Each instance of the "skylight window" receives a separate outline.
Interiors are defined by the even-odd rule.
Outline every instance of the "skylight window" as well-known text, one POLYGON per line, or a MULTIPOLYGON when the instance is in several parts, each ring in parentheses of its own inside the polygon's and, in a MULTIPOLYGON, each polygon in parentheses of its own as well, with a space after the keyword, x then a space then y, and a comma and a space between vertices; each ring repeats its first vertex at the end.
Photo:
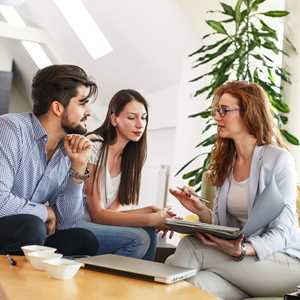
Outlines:
POLYGON ((22 44, 26 50, 32 58, 38 68, 41 69, 45 67, 53 64, 48 56, 40 44, 35 42, 27 41, 22 41, 22 44))
POLYGON ((107 54, 113 50, 111 46, 99 28, 94 20, 89 13, 86 8, 80 0, 53 0, 69 24, 73 30, 87 50, 93 59, 97 59, 107 54))
MULTIPOLYGON (((40 69, 50 65, 52 65, 52 63, 50 59, 42 47, 39 43, 28 41, 24 41, 23 39, 22 44, 38 68, 40 69)), ((25 23, 14 7, 6 5, 0 5, 0 11, 7 23, 13 26, 22 27, 26 27, 25 23)))

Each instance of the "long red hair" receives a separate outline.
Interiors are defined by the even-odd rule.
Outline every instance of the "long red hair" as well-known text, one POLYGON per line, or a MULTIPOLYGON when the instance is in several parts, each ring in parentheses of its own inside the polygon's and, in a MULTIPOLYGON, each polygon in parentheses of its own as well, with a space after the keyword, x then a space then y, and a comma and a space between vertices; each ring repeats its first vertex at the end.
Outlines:
MULTIPOLYGON (((272 115, 269 102, 266 94, 262 87, 261 87, 255 83, 250 83, 242 81, 232 81, 224 84, 215 91, 212 106, 217 107, 220 99, 223 94, 227 93, 237 99, 239 103, 241 117, 249 133, 255 137, 258 145, 275 144, 281 147, 287 148, 281 137, 278 127, 275 123, 272 115)), ((236 151, 234 143, 232 139, 218 137, 212 149, 211 163, 209 167, 209 172, 208 177, 211 183, 216 186, 222 186, 225 180, 230 174, 236 151)))

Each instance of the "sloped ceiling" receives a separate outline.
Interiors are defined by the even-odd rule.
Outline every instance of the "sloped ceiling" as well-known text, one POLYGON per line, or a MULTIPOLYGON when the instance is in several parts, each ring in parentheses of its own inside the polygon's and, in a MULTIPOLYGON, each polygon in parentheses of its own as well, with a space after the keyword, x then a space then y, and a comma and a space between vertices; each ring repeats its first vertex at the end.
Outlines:
MULTIPOLYGON (((180 78, 182 58, 193 50, 194 42, 197 35, 184 11, 176 0, 82 0, 84 4, 112 46, 114 51, 97 60, 93 60, 65 20, 52 0, 26 0, 23 4, 16 7, 27 25, 43 29, 52 39, 51 51, 48 52, 54 63, 68 63, 80 65, 99 83, 101 105, 108 102, 114 92, 122 88, 133 88, 148 93, 153 93, 179 83, 180 78)), ((27 94, 29 95, 31 79, 37 69, 19 42, 12 42, 16 67, 24 85, 27 94)))

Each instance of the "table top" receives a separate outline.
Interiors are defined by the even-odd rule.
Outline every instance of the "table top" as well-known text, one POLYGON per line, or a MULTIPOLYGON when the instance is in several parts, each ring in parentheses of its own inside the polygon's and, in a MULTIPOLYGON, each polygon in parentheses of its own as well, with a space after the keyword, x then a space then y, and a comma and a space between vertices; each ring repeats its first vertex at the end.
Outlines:
POLYGON ((34 269, 24 257, 14 256, 17 266, 10 266, 5 256, 0 256, 0 299, 15 300, 37 300, 46 300, 50 299, 69 300, 78 300, 87 299, 91 300, 102 299, 108 300, 117 299, 143 300, 164 299, 168 298, 174 300, 180 299, 199 300, 215 300, 218 298, 183 281, 170 285, 122 276, 82 269, 71 280, 59 280, 51 278, 46 271, 41 271, 34 269))

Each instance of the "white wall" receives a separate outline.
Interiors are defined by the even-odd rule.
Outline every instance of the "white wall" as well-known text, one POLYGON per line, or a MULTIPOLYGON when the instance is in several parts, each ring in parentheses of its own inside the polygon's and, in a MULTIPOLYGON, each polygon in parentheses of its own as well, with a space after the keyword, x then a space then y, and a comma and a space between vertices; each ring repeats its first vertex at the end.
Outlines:
MULTIPOLYGON (((300 0, 286 0, 286 9, 290 11, 291 13, 287 18, 285 29, 285 33, 293 43, 298 50, 298 54, 291 54, 291 56, 287 58, 284 58, 284 66, 288 68, 288 69, 292 75, 292 84, 286 84, 285 87, 284 92, 286 99, 289 104, 291 111, 289 115, 289 120, 287 128, 289 130, 300 139, 300 124, 299 120, 300 104, 299 98, 300 92, 300 37, 297 29, 300 25, 299 15, 300 15, 300 0)), ((289 146, 292 153, 296 161, 296 167, 298 175, 298 182, 300 182, 300 146, 289 146)))
POLYGON ((13 56, 12 55, 8 48, 8 44, 6 40, 7 39, 0 38, 0 54, 1 52, 0 59, 0 70, 2 71, 6 71, 10 72, 12 69, 13 56))
POLYGON ((144 94, 149 103, 149 114, 148 137, 148 149, 147 164, 152 165, 170 165, 173 163, 175 148, 176 123, 178 111, 178 96, 179 86, 171 86, 167 88, 150 94, 144 94))

